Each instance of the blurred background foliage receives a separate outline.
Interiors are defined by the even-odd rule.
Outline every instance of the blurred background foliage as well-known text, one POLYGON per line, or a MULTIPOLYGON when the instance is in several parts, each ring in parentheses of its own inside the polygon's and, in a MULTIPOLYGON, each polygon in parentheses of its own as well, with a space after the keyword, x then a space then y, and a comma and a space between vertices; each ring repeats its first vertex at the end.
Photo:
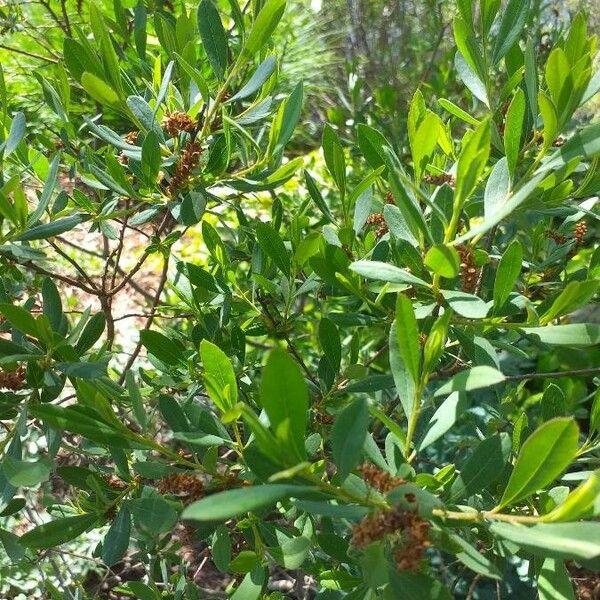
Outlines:
MULTIPOLYGON (((288 92, 298 80, 303 80, 305 85, 304 122, 295 138, 296 152, 304 153, 320 146, 320 131, 324 122, 333 123, 347 139, 354 137, 354 127, 359 123, 366 123, 380 129, 398 148, 406 145, 405 115, 414 90, 420 86, 428 103, 442 96, 469 109, 467 93, 456 77, 453 65, 455 47, 452 32, 455 3, 450 0, 294 0, 288 4, 286 16, 276 33, 275 46, 283 49, 280 86, 288 92)), ((13 110, 23 111, 31 128, 45 129, 54 119, 42 99, 42 89, 30 76, 32 70, 43 78, 45 73, 56 73, 64 35, 86 22, 88 0, 5 0, 0 7, 0 57, 13 110)), ((579 10, 588 14, 591 32, 600 28, 600 16, 593 0, 536 0, 530 12, 534 37, 542 38, 542 52, 558 38, 579 10)), ((170 16, 184 3, 190 11, 196 9, 192 2, 180 3, 175 0, 145 0, 150 35, 157 15, 170 16)), ((115 10, 134 7, 138 0, 100 0, 105 16, 115 19, 115 10)), ((598 111, 597 101, 587 105, 585 117, 598 111)), ((222 0, 224 13, 228 8, 228 1, 222 0)))

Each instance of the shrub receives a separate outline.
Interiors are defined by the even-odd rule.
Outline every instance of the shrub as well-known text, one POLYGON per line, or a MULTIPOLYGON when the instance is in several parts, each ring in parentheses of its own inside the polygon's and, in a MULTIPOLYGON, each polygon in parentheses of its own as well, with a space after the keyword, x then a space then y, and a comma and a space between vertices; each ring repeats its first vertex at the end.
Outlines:
POLYGON ((302 111, 302 81, 282 98, 277 89, 277 50, 268 42, 285 9, 285 0, 251 3, 253 10, 201 0, 195 12, 156 10, 151 24, 144 6, 115 3, 113 13, 90 6, 89 22, 65 37, 62 59, 37 77, 53 119, 44 133, 29 132, 23 113, 10 114, 8 94, 0 93, 4 131, 0 203, 0 417, 3 424, 0 539, 11 563, 52 565, 39 590, 53 598, 98 597, 105 581, 115 597, 194 599, 214 595, 247 600, 263 598, 444 598, 510 594, 546 598, 573 598, 570 572, 582 579, 600 566, 600 461, 599 325, 593 321, 593 302, 600 284, 600 256, 596 232, 600 125, 577 123, 576 112, 600 87, 592 68, 597 46, 580 14, 550 49, 528 35, 529 2, 457 4, 455 70, 471 95, 471 107, 415 91, 407 117, 408 148, 395 147, 370 125, 358 125, 355 145, 347 149, 333 126, 325 126, 322 139, 323 172, 283 155, 302 111), (71 580, 68 544, 93 532, 102 538, 91 554, 100 575, 71 580), (145 300, 143 312, 123 315, 121 298, 135 293, 145 300))

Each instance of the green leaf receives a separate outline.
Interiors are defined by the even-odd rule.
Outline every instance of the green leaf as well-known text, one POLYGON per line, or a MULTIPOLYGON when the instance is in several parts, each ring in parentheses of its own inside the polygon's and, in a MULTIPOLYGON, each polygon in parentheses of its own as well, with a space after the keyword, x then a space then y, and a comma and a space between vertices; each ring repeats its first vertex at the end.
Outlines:
POLYGON ((447 397, 437 409, 431 418, 427 426, 425 434, 419 445, 419 450, 422 450, 436 441, 446 433, 455 423, 459 417, 463 414, 467 407, 466 396, 457 392, 453 392, 447 397))
POLYGON ((543 172, 558 169, 567 164, 575 158, 590 159, 600 155, 600 123, 594 123, 581 129, 571 136, 566 143, 555 151, 543 165, 543 172))
POLYGON ((212 536, 212 540, 211 551, 212 559, 215 565, 221 572, 226 573, 230 562, 231 562, 231 553, 232 547, 231 540, 228 528, 224 526, 218 526, 212 536))
POLYGON ((178 518, 177 512, 172 504, 157 494, 153 494, 152 496, 129 501, 127 505, 133 517, 136 526, 145 533, 154 536, 165 533, 172 530, 178 518))
POLYGON ((106 323, 104 313, 100 312, 93 315, 86 324, 76 344, 75 349, 80 356, 92 347, 100 338, 104 330, 106 323))
POLYGON ((26 124, 25 115, 21 112, 17 112, 12 119, 10 130, 7 138, 4 144, 4 156, 7 157, 16 149, 24 137, 26 130, 26 124))
POLYGON ((210 102, 210 90, 206 81, 199 70, 188 63, 183 57, 176 53, 174 53, 177 62, 181 68, 197 86, 202 97, 205 102, 210 102))
MULTIPOLYGON (((406 417, 409 418, 414 410, 414 404, 416 389, 416 382, 402 356, 404 356, 399 343, 401 339, 397 332, 397 325, 395 320, 390 328, 389 341, 389 359, 392 376, 392 382, 395 386, 404 412, 406 417)), ((375 375, 349 386, 344 390, 348 393, 355 391, 375 391, 391 387, 389 381, 389 376, 383 375, 375 375), (369 380, 372 380, 375 385, 368 387, 369 380)))
POLYGON ((451 600, 452 596, 442 582, 424 574, 407 572, 399 572, 394 569, 390 569, 390 578, 388 586, 384 589, 383 600, 397 600, 401 598, 403 600, 451 600))
POLYGON ((192 504, 183 511, 181 518, 194 521, 221 521, 263 508, 268 507, 285 498, 298 497, 313 489, 309 487, 283 484, 264 484, 229 490, 208 496, 192 504))
POLYGON ((538 76, 536 60, 536 56, 535 41, 530 37, 527 41, 524 57, 524 65, 525 69, 524 74, 525 88, 526 88, 530 117, 534 119, 537 117, 538 111, 537 99, 538 93, 538 76))
POLYGON ((497 566, 481 552, 472 546, 460 536, 452 533, 450 537, 453 543, 462 549, 455 553, 456 557, 467 567, 473 571, 486 577, 498 580, 502 580, 502 575, 497 566))
POLYGON ((5 456, 2 465, 3 472, 10 484, 16 487, 32 487, 48 480, 53 467, 52 461, 45 459, 41 459, 35 462, 22 461, 9 456, 5 456))
POLYGON ((242 581, 234 593, 231 597, 231 600, 258 600, 262 597, 262 593, 268 579, 269 572, 267 568, 260 566, 247 573, 242 581))
POLYGON ((81 84, 85 91, 98 103, 111 107, 116 107, 119 103, 119 96, 106 82, 92 73, 85 71, 81 78, 81 84))
POLYGON ((552 483, 571 464, 577 453, 579 437, 579 430, 574 419, 565 417, 551 420, 539 427, 523 444, 507 486, 501 499, 498 508, 513 504, 552 483))
POLYGON ((550 558, 546 558, 543 563, 537 581, 539 600, 575 600, 575 596, 569 573, 563 561, 550 558))
POLYGON ((222 412, 226 412, 231 409, 237 404, 238 398, 238 393, 237 382, 234 370, 230 360, 226 354, 217 346, 204 338, 200 345, 200 354, 204 371, 203 378, 206 390, 209 397, 222 412))
POLYGON ((448 382, 436 390, 435 396, 447 395, 454 391, 464 392, 491 387, 504 381, 505 377, 501 372, 494 368, 488 366, 482 365, 461 372, 456 375, 448 382))
POLYGON ((319 340, 324 353, 331 366, 336 373, 339 371, 341 362, 342 350, 340 336, 339 332, 335 323, 324 316, 319 323, 319 331, 318 329, 319 340))
POLYGON ((449 100, 445 98, 441 98, 437 100, 439 105, 452 115, 460 119, 469 124, 477 126, 481 123, 478 120, 449 100))
POLYGON ((313 178, 308 171, 304 170, 304 174, 306 186, 309 193, 315 204, 323 214, 330 222, 334 222, 334 218, 325 201, 316 183, 313 178))
POLYGON ((390 264, 378 261, 373 261, 361 260, 355 262, 350 265, 351 270, 366 278, 393 283, 397 283, 429 287, 431 285, 416 277, 407 271, 390 264))
MULTIPOLYGON (((385 552, 385 547, 383 542, 375 542, 366 547, 360 560, 360 564, 365 582, 372 590, 375 590, 388 582, 388 565, 385 552)), ((340 558, 345 562, 347 554, 347 548, 342 549, 343 556, 340 558)))
POLYGON ((150 130, 147 134, 142 145, 142 169, 147 180, 150 184, 154 184, 159 173, 161 162, 161 154, 158 137, 154 130, 150 130))
POLYGON ((220 18, 219 13, 212 0, 201 0, 198 8, 197 21, 201 40, 209 62, 215 74, 219 79, 223 78, 227 65, 227 36, 220 18))
POLYGON ((600 471, 596 470, 591 474, 587 480, 582 483, 568 495, 566 499, 549 513, 540 517, 543 522, 553 522, 572 521, 589 516, 589 512, 595 512, 594 508, 600 497, 600 471))
POLYGON ((490 104, 485 85, 480 78, 469 65, 459 50, 455 54, 454 64, 459 77, 472 94, 476 98, 485 104, 489 108, 490 104))
POLYGON ((322 144, 325 163, 339 190, 343 199, 346 189, 346 166, 343 148, 337 134, 330 125, 325 125, 323 132, 322 144))
POLYGON ((10 532, 0 528, 0 541, 9 559, 15 563, 21 560, 25 554, 25 549, 19 542, 19 537, 10 532))
POLYGON ((400 356, 403 362, 406 366, 414 384, 418 382, 420 378, 421 354, 421 350, 418 325, 411 299, 400 292, 397 296, 395 318, 395 328, 400 356))
POLYGON ((84 514, 75 516, 58 519, 43 524, 36 527, 19 538, 19 543, 25 547, 35 549, 41 549, 50 548, 70 541, 76 538, 95 525, 98 520, 98 516, 94 514, 84 514))
POLYGON ((486 78, 484 62, 474 34, 472 26, 468 24, 460 17, 456 16, 453 22, 453 30, 456 46, 473 72, 484 82, 486 78))
POLYGON ((526 328, 521 329, 526 334, 534 336, 542 343, 553 345, 591 346, 600 344, 600 325, 583 323, 576 323, 563 325, 526 328))
POLYGON ((494 308, 498 309, 502 307, 508 298, 514 287, 517 281, 521 271, 523 258, 523 252, 522 247, 518 240, 513 240, 504 253, 499 262, 495 277, 493 295, 494 308))
POLYGON ((555 384, 550 384, 543 392, 541 403, 542 420, 547 421, 555 417, 565 416, 566 413, 565 398, 563 391, 555 384))
POLYGON ((70 377, 85 379, 96 379, 105 375, 106 369, 106 364, 103 362, 88 362, 82 361, 80 362, 69 362, 55 363, 55 367, 66 375, 70 377))
POLYGON ((277 349, 270 352, 266 365, 263 371, 260 393, 261 403, 269 418, 270 424, 274 431, 287 421, 291 437, 291 441, 300 459, 305 457, 304 443, 306 431, 308 412, 308 390, 300 369, 296 362, 284 351, 277 349))
POLYGON ((68 431, 79 434, 104 446, 109 445, 118 448, 147 448, 149 443, 142 443, 137 436, 123 425, 119 428, 113 427, 100 418, 98 414, 79 405, 71 406, 65 408, 48 404, 30 407, 31 415, 43 420, 52 427, 58 430, 68 431))
POLYGON ((270 223, 259 222, 256 227, 256 232, 257 240, 261 248, 265 253, 288 278, 291 274, 290 257, 283 241, 277 232, 270 223))
POLYGON ((557 317, 572 312, 585 305, 592 299, 600 286, 600 280, 589 280, 585 281, 572 281, 568 283, 545 314, 540 317, 540 324, 545 325, 557 317))
POLYGON ((61 234, 71 230, 88 218, 83 215, 75 214, 70 216, 46 223, 41 225, 35 226, 21 234, 16 239, 19 241, 29 241, 47 239, 61 234))
POLYGON ((470 497, 479 492, 500 478, 509 458, 511 449, 511 440, 507 433, 495 434, 483 440, 476 448, 462 468, 458 477, 453 483, 449 493, 449 502, 454 503, 458 500, 470 497))
POLYGON ((178 345, 164 335, 154 330, 143 330, 140 334, 140 339, 145 348, 152 354, 162 362, 168 365, 176 365, 183 361, 183 355, 182 351, 178 345))
POLYGON ((491 307, 477 296, 464 292, 452 290, 440 290, 440 292, 451 308, 457 313, 465 318, 474 319, 481 319, 486 317, 491 307))
POLYGON ((359 399, 348 405, 337 417, 332 432, 332 455, 339 477, 343 481, 357 464, 362 455, 366 437, 369 420, 368 403, 363 399, 359 399))
POLYGON ((497 64, 507 53, 520 36, 525 25, 529 14, 530 0, 509 0, 508 4, 505 9, 503 15, 497 35, 493 53, 493 63, 497 64))
POLYGON ((277 26, 285 10, 286 4, 286 0, 267 0, 260 11, 255 20, 242 51, 241 58, 248 59, 258 52, 266 43, 269 39, 277 26))
POLYGON ((0 512, 0 517, 4 517, 11 516, 21 511, 25 507, 26 503, 25 498, 20 497, 16 497, 11 500, 0 512))
POLYGON ((357 124, 357 137, 360 150, 366 160, 373 169, 377 169, 384 166, 387 161, 386 155, 384 148, 389 145, 385 137, 377 130, 362 123, 357 124))
POLYGON ((125 588, 127 591, 131 591, 135 598, 142 600, 159 600, 160 596, 158 591, 151 587, 139 581, 129 581, 125 584, 125 588))
POLYGON ((538 524, 530 527, 497 522, 490 526, 490 530, 494 535, 513 542, 537 556, 546 557, 589 560, 600 556, 600 522, 585 522, 550 524, 538 524))
POLYGON ((438 141, 440 130, 440 117, 431 111, 427 110, 424 117, 420 121, 415 132, 414 137, 411 135, 411 149, 413 157, 414 168, 417 185, 421 182, 422 175, 427 165, 430 160, 438 141))
POLYGON ((461 207, 477 186, 480 178, 487 164, 490 151, 491 128, 489 120, 484 120, 475 130, 464 144, 459 157, 457 167, 455 192, 454 193, 454 203, 461 207))
POLYGON ((299 120, 301 115, 303 98, 303 83, 299 82, 294 88, 289 96, 282 105, 278 113, 276 121, 278 126, 273 132, 277 131, 276 142, 272 151, 273 155, 278 156, 282 153, 285 146, 290 139, 299 120))
POLYGON ((399 159, 390 147, 386 147, 384 150, 386 157, 386 164, 388 168, 389 177, 389 181, 396 205, 400 210, 408 228, 414 238, 420 240, 423 238, 431 244, 434 244, 433 237, 421 207, 414 195, 412 191, 412 183, 406 173, 399 159))
POLYGON ((518 160, 521 144, 526 108, 525 94, 523 89, 519 88, 512 100, 507 111, 505 122, 504 139, 504 145, 508 168, 511 176, 514 176, 515 171, 518 160))
POLYGON ((542 92, 538 93, 538 102, 544 126, 543 133, 543 140, 544 140, 542 149, 544 152, 548 150, 558 135, 558 119, 554 105, 547 95, 542 92))
POLYGON ((282 543, 277 547, 269 548, 269 552, 279 565, 287 569, 299 569, 305 561, 311 545, 311 541, 306 537, 301 536, 289 539, 282 543))
POLYGON ((49 320, 51 326, 54 331, 59 331, 63 319, 62 304, 60 295, 53 281, 47 276, 42 283, 43 309, 43 313, 49 320))
POLYGON ((424 264, 434 273, 445 278, 452 279, 458 275, 460 267, 460 259, 457 251, 454 247, 441 245, 432 246, 427 253, 424 260, 424 264))
POLYGON ((277 64, 277 59, 273 56, 269 56, 260 64, 248 82, 235 94, 227 101, 229 103, 246 98, 250 96, 260 89, 260 88, 271 75, 274 71, 277 64))
POLYGON ((122 506, 105 536, 102 543, 102 560, 107 566, 111 566, 117 563, 125 554, 129 545, 131 526, 131 516, 127 506, 122 506))
POLYGON ((0 312, 10 323, 14 328, 27 335, 38 338, 39 334, 38 326, 35 319, 28 310, 25 309, 20 306, 4 303, 0 303, 0 312))

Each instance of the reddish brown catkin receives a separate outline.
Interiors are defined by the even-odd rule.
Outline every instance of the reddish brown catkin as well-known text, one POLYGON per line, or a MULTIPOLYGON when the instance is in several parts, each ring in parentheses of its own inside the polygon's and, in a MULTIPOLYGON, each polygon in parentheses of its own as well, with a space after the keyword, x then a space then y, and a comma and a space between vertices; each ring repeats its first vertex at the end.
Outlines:
POLYGON ((13 391, 17 391, 23 388, 25 380, 25 370, 23 367, 19 367, 13 371, 8 371, 0 368, 0 389, 7 389, 13 391))
POLYGON ((183 132, 190 133, 194 132, 197 126, 197 122, 186 113, 180 112, 174 112, 165 115, 162 120, 161 125, 172 138, 183 132))
POLYGON ((199 143, 195 142, 190 142, 185 147, 178 162, 175 167, 174 172, 167 188, 167 192, 171 197, 178 191, 187 186, 192 175, 193 170, 199 165, 202 149, 199 143))

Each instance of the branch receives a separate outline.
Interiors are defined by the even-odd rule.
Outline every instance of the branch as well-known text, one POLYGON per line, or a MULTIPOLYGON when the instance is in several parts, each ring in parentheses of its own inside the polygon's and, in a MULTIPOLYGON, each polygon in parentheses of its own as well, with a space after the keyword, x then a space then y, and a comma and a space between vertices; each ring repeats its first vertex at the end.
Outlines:
MULTIPOLYGON (((168 256, 166 256, 164 260, 163 267, 158 287, 155 293, 150 312, 150 314, 143 329, 143 331, 149 330, 153 322, 160 299, 161 296, 167 281, 168 268, 169 264, 168 256)), ((127 372, 131 369, 140 352, 142 347, 141 337, 128 360, 119 379, 119 384, 123 384, 125 380, 127 372)))
POLYGON ((12 47, 4 44, 0 44, 0 48, 4 49, 8 51, 24 55, 28 57, 47 62, 54 64, 58 64, 58 60, 53 59, 39 54, 26 51, 19 48, 12 47))
POLYGON ((516 375, 511 375, 505 376, 505 381, 520 381, 530 379, 562 378, 565 377, 584 377, 596 375, 600 375, 600 367, 592 368, 569 370, 565 371, 533 373, 516 375))
POLYGON ((87 293, 96 297, 99 291, 91 288, 79 281, 70 277, 53 272, 37 265, 31 261, 24 261, 22 262, 18 262, 20 265, 31 269, 39 274, 45 275, 63 282, 78 288, 87 293))

